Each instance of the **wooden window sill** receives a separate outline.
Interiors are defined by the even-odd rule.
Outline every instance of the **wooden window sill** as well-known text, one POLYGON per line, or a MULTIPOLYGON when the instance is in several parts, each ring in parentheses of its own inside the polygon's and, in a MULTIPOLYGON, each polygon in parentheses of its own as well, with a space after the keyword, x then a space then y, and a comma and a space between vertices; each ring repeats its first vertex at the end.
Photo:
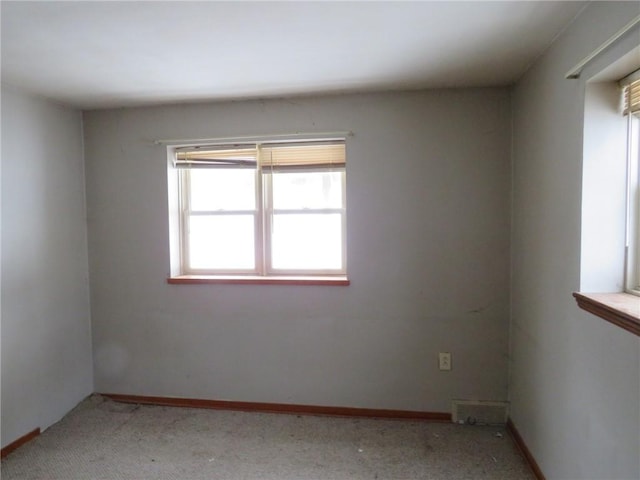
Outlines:
POLYGON ((584 293, 576 292, 572 294, 576 299, 577 303, 580 308, 604 319, 640 337, 640 297, 638 296, 626 293, 584 293))
POLYGON ((343 276, 329 277, 320 277, 276 276, 269 277, 257 276, 220 276, 198 275, 183 275, 181 276, 169 277, 166 281, 170 284, 190 285, 197 284, 224 284, 247 285, 312 285, 335 286, 346 286, 350 285, 350 280, 343 276))

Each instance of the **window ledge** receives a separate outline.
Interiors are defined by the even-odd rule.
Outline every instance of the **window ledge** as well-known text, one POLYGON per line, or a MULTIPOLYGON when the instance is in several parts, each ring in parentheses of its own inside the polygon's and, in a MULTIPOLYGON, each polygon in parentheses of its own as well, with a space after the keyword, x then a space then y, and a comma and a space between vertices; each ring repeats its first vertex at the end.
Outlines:
POLYGON ((195 275, 183 275, 179 276, 170 277, 166 280, 170 284, 225 284, 248 285, 255 285, 259 284, 266 285, 313 285, 336 286, 346 286, 350 285, 350 281, 347 277, 341 276, 332 277, 332 276, 323 277, 307 276, 273 276, 269 277, 259 276, 227 276, 195 275))
POLYGON ((640 297, 626 293, 582 293, 576 292, 572 294, 576 299, 577 303, 580 308, 604 319, 640 337, 640 297))

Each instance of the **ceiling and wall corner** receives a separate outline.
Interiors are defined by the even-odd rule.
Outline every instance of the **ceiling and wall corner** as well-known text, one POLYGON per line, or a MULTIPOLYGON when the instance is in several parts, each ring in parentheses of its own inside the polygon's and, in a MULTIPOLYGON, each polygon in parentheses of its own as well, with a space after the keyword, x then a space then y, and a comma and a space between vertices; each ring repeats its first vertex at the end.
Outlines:
POLYGON ((368 91, 466 87, 508 86, 514 83, 588 2, 121 2, 1 2, 2 81, 81 109, 168 103, 368 91))

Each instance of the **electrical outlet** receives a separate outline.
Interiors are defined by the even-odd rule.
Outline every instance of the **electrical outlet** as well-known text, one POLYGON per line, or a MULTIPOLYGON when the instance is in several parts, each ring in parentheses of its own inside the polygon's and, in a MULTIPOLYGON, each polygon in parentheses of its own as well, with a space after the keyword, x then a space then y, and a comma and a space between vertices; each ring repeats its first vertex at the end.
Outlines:
POLYGON ((447 352, 440 352, 438 357, 439 361, 439 369, 443 371, 450 371, 451 369, 451 353, 447 352))

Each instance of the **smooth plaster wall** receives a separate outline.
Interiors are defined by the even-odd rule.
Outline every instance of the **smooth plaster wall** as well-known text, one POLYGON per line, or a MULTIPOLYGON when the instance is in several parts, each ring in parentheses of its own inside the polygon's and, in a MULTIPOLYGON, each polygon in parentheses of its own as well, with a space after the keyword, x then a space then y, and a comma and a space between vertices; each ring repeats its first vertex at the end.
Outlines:
POLYGON ((338 96, 218 103, 84 112, 84 118, 95 386, 98 392, 252 401, 450 412, 451 398, 506 399, 509 301, 510 92, 500 88, 338 96), (168 285, 169 257, 166 147, 153 144, 156 139, 201 138, 353 130, 347 144, 348 268, 350 287, 241 285, 168 285), (453 352, 453 371, 440 373, 437 368, 437 351, 453 352))
MULTIPOLYGON (((565 73, 640 13, 638 2, 597 2, 590 5, 515 87, 513 101, 514 121, 512 249, 512 310, 510 378, 509 389, 512 419, 548 479, 640 479, 640 340, 635 336, 577 308, 571 293, 580 289, 581 243, 581 201, 585 84, 586 74, 581 80, 565 80, 565 73)), ((639 43, 637 31, 624 42, 639 43)))
POLYGON ((584 149, 582 165, 581 255, 580 276, 580 290, 584 292, 619 292, 624 290, 626 222, 627 126, 627 117, 620 114, 620 88, 615 81, 587 83, 585 94, 584 127, 584 149))
POLYGON ((81 117, 80 113, 3 86, 1 110, 2 128, 2 199, 1 304, 2 320, 1 351, 1 393, 2 447, 37 427, 44 429, 58 420, 93 390, 87 247, 81 117))

